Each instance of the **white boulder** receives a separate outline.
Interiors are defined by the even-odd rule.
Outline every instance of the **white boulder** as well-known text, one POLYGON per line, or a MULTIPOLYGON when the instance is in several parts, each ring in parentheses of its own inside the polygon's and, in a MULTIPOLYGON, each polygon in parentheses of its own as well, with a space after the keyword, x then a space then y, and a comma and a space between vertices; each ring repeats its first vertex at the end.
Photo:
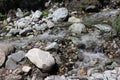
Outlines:
POLYGON ((69 27, 69 30, 74 33, 80 34, 85 28, 85 25, 81 23, 75 23, 73 24, 69 27))
POLYGON ((68 10, 67 9, 63 7, 64 8, 59 8, 53 12, 53 15, 52 13, 53 19, 51 19, 55 22, 56 22, 61 19, 66 18, 68 15, 68 10))
POLYGON ((25 56, 34 64, 39 68, 44 70, 48 70, 52 68, 51 67, 55 64, 55 61, 53 57, 49 52, 41 50, 42 49, 36 48, 32 48, 34 49, 29 50, 27 54, 25 56))

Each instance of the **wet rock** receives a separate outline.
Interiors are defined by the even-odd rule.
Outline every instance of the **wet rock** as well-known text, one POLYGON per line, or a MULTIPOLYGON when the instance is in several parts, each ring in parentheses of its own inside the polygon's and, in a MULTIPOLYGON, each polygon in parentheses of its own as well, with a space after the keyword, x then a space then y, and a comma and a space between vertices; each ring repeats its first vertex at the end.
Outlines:
POLYGON ((105 22, 105 21, 108 22, 106 21, 113 22, 115 20, 116 16, 120 13, 120 9, 116 9, 118 10, 112 10, 100 12, 92 15, 83 17, 82 22, 84 24, 88 26, 96 24, 100 23, 98 24, 105 22))
POLYGON ((67 9, 63 7, 64 8, 59 8, 53 12, 52 17, 54 19, 51 19, 55 22, 60 21, 58 20, 65 19, 68 15, 68 10, 67 9))
POLYGON ((80 19, 73 16, 69 18, 68 21, 69 22, 74 23, 81 22, 81 20, 80 19))
POLYGON ((50 70, 51 68, 55 63, 55 61, 53 57, 49 52, 45 51, 42 50, 37 48, 32 48, 34 49, 29 50, 27 54, 26 55, 27 58, 34 64, 39 68, 45 70, 50 70))
POLYGON ((58 49, 58 45, 57 42, 54 42, 45 47, 45 50, 56 49, 58 49))
POLYGON ((5 61, 6 57, 4 52, 2 52, 4 51, 0 49, 0 68, 2 66, 5 61))
POLYGON ((94 25, 94 26, 102 31, 108 32, 112 30, 111 26, 110 26, 106 24, 98 24, 94 25))
POLYGON ((76 23, 72 24, 69 28, 70 31, 74 33, 81 34, 81 32, 85 29, 85 25, 81 23, 76 23))
POLYGON ((44 79, 47 80, 65 80, 67 79, 63 76, 53 75, 54 76, 49 76, 46 78, 44 79))

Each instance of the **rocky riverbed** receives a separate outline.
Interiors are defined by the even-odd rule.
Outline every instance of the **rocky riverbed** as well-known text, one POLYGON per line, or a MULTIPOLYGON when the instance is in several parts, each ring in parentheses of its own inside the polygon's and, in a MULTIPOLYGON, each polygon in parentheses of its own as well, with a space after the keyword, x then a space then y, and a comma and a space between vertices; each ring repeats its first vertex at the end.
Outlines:
POLYGON ((62 7, 54 6, 52 8, 47 11, 47 13, 40 10, 23 12, 19 7, 15 13, 14 18, 12 15, 7 17, 7 18, 0 23, 0 80, 120 80, 120 44, 119 46, 120 41, 119 38, 118 33, 115 29, 115 25, 113 25, 113 24, 116 19, 116 17, 119 17, 120 11, 120 9, 104 9, 103 11, 87 15, 77 15, 75 11, 73 12, 69 11, 66 7, 62 7))

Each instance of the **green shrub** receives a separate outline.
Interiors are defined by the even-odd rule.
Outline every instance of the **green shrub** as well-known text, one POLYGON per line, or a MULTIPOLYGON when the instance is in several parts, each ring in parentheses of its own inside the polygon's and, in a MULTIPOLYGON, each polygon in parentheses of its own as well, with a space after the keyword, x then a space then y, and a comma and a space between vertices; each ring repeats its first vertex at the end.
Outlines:
POLYGON ((116 17, 112 24, 113 27, 117 34, 118 36, 120 33, 120 15, 116 17))
POLYGON ((48 10, 44 10, 43 12, 42 10, 42 15, 46 17, 48 16, 48 10))

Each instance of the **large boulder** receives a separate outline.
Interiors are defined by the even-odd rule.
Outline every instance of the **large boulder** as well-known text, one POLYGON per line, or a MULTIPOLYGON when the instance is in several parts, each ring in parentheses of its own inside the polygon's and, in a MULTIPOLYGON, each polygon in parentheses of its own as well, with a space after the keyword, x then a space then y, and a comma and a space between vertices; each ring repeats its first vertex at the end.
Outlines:
POLYGON ((36 48, 32 48, 34 49, 29 50, 27 54, 26 55, 27 58, 34 64, 39 68, 46 71, 50 70, 51 68, 55 63, 55 61, 53 57, 49 52, 41 50, 42 49, 36 48))
POLYGON ((51 19, 55 22, 56 22, 62 19, 64 20, 68 15, 68 11, 67 8, 66 8, 62 7, 64 8, 59 8, 53 12, 52 17, 54 19, 51 19))

